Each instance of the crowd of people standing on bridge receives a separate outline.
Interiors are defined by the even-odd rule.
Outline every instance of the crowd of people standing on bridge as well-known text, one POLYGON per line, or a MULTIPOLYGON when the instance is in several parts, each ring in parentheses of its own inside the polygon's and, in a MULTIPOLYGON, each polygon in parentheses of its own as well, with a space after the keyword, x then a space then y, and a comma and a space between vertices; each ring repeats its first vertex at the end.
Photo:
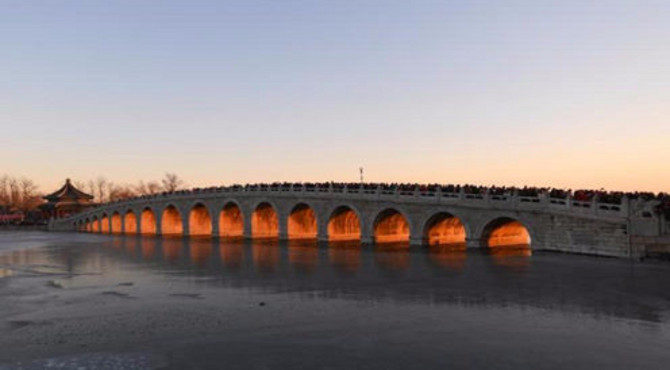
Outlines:
POLYGON ((451 184, 385 183, 331 182, 303 182, 299 183, 283 182, 275 182, 273 183, 263 183, 202 188, 196 188, 134 197, 133 199, 144 199, 175 194, 186 194, 225 191, 246 191, 263 190, 286 191, 298 189, 304 189, 310 191, 344 191, 345 189, 369 192, 380 190, 384 192, 396 192, 412 194, 417 191, 423 195, 431 195, 438 191, 445 193, 473 195, 477 196, 481 195, 535 197, 547 197, 555 199, 566 199, 570 196, 574 201, 585 202, 595 202, 616 205, 621 205, 625 199, 639 199, 647 201, 657 200, 661 202, 655 207, 657 214, 663 214, 670 222, 670 193, 634 192, 608 191, 602 189, 598 190, 580 189, 576 190, 544 187, 487 186, 467 184, 463 185, 451 184))

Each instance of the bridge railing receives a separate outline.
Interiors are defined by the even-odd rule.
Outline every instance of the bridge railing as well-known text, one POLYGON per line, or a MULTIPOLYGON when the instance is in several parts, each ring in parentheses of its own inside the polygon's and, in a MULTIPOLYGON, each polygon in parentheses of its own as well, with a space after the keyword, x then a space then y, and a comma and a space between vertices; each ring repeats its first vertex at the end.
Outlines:
MULTIPOLYGON (((272 185, 260 185, 221 187, 164 193, 148 196, 144 196, 124 201, 130 204, 149 200, 162 199, 169 197, 190 197, 201 194, 232 193, 261 193, 284 194, 288 193, 350 195, 349 196, 379 199, 403 199, 414 198, 422 202, 463 202, 475 204, 489 204, 493 206, 509 206, 514 208, 531 209, 549 209, 565 211, 580 214, 618 217, 625 217, 628 213, 625 200, 618 204, 599 202, 596 196, 588 201, 576 200, 569 196, 561 198, 551 197, 546 193, 534 195, 520 195, 514 192, 498 193, 492 193, 486 190, 479 192, 466 192, 463 187, 456 191, 445 191, 440 187, 395 187, 375 186, 370 184, 335 186, 295 184, 272 185)), ((100 205, 113 205, 117 202, 100 205)))

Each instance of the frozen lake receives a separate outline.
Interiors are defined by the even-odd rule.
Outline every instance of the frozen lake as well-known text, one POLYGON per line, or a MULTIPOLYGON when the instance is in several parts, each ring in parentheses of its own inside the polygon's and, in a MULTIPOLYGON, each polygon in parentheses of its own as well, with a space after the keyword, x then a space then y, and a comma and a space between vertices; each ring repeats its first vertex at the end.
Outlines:
POLYGON ((107 368, 308 368, 412 368, 659 369, 670 363, 670 263, 634 263, 623 260, 556 254, 519 252, 491 255, 475 251, 461 252, 307 243, 189 240, 39 232, 1 232, 0 245, 0 368, 88 367, 107 368))

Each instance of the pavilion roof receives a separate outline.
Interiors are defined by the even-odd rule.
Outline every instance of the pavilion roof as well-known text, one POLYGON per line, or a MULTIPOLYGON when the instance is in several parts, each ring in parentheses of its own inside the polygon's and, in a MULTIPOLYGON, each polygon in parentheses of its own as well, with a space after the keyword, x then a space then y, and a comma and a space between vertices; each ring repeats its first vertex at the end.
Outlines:
POLYGON ((78 200, 91 200, 95 197, 78 189, 72 185, 69 177, 61 188, 54 192, 50 194, 44 196, 43 198, 49 201, 55 202, 63 199, 78 200))

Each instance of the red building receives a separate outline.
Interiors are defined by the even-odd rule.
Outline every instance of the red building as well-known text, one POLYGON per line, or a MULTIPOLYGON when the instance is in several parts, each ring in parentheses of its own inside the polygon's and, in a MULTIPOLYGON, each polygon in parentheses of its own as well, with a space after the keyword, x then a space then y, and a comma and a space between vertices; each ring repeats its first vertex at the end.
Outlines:
POLYGON ((96 205, 93 201, 93 196, 82 191, 74 187, 71 183, 70 179, 67 179, 65 184, 58 190, 50 194, 43 197, 47 202, 41 206, 42 209, 49 217, 60 218, 81 212, 96 205))

